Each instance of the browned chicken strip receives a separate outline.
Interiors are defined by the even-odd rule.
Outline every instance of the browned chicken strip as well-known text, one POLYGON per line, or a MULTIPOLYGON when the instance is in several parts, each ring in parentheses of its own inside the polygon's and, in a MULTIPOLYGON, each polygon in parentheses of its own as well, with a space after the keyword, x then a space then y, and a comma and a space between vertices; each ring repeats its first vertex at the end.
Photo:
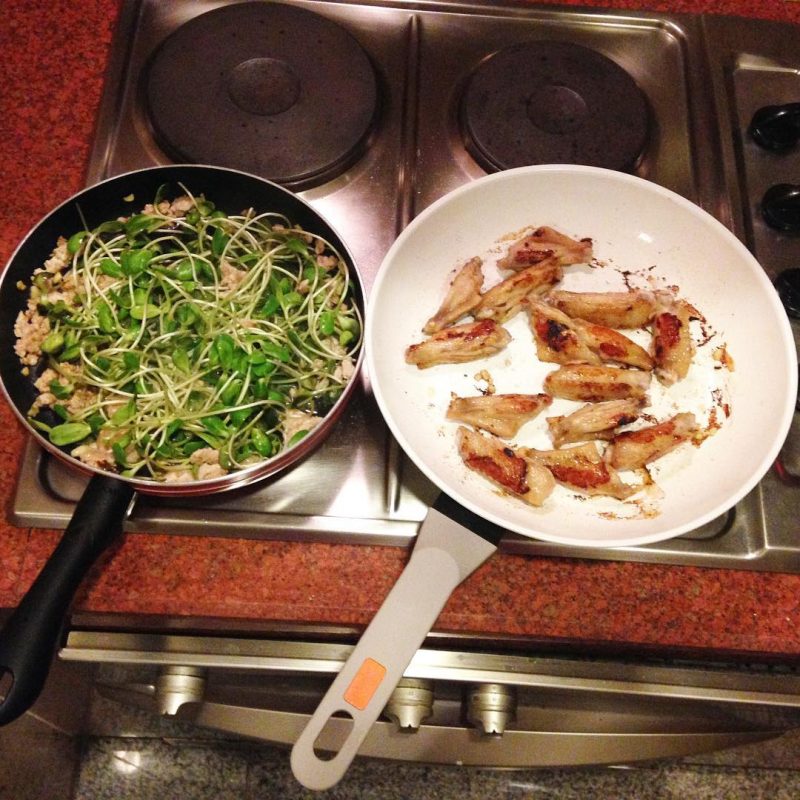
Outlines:
POLYGON ((445 298, 434 316, 429 319, 422 330, 427 334, 432 334, 456 322, 471 312, 481 301, 481 290, 484 278, 482 271, 482 259, 475 257, 466 262, 459 270, 452 282, 445 298))
POLYGON ((482 434, 460 426, 457 432, 458 451, 466 466, 511 494, 534 506, 542 505, 554 488, 555 482, 551 472, 534 457, 523 457, 505 443, 494 437, 482 434))
POLYGON ((680 413, 662 423, 632 431, 621 432, 614 437, 605 453, 605 460, 614 468, 620 470, 628 470, 640 468, 663 456, 685 442, 689 441, 699 429, 693 413, 680 413))
POLYGON ((634 421, 638 418, 642 402, 638 399, 625 399, 621 400, 612 400, 599 403, 588 403, 569 415, 550 417, 546 419, 554 445, 558 448, 565 444, 599 439, 604 440, 612 439, 616 428, 634 421))
POLYGON ((590 364, 601 364, 601 359, 588 345, 584 336, 571 319, 562 312, 534 298, 529 298, 524 302, 529 314, 529 325, 535 339, 538 358, 542 361, 563 364, 585 363, 590 364))
POLYGON ((562 278, 562 268, 554 258, 524 269, 495 285, 484 294, 480 304, 475 310, 474 316, 479 319, 490 318, 503 323, 521 310, 524 299, 531 294, 543 294, 562 278))
POLYGON ((550 227, 542 226, 511 245, 506 256, 498 262, 498 267, 502 269, 518 270, 552 257, 563 266, 590 261, 592 254, 592 240, 588 238, 577 240, 569 237, 550 227))
POLYGON ((673 299, 671 295, 662 295, 653 322, 653 351, 656 377, 662 384, 669 386, 686 377, 693 358, 695 349, 691 336, 690 326, 691 308, 685 301, 673 299))
POLYGON ((557 450, 543 451, 520 447, 520 454, 527 457, 535 457, 549 469, 557 482, 568 487, 589 495, 604 495, 623 500, 635 493, 638 489, 623 482, 615 470, 604 461, 594 442, 557 450))
POLYGON ((453 397, 447 409, 447 418, 468 424, 489 432, 497 436, 507 438, 514 436, 523 425, 533 419, 552 403, 552 399, 548 394, 508 394, 482 395, 470 397, 453 397))
POLYGON ((503 327, 493 320, 487 319, 446 328, 434 334, 423 342, 409 346, 404 356, 407 363, 414 364, 421 369, 448 363, 462 363, 493 355, 502 350, 511 341, 511 336, 503 327))
POLYGON ((640 291, 624 292, 575 292, 563 290, 553 290, 548 296, 548 302, 572 317, 612 328, 630 329, 643 327, 649 323, 655 312, 656 305, 653 293, 640 291))
POLYGON ((607 366, 583 365, 565 365, 547 375, 544 381, 544 388, 547 393, 555 397, 586 402, 599 402, 609 400, 630 398, 643 399, 649 387, 651 379, 651 373, 635 370, 623 369, 607 366))
POLYGON ((588 346, 602 361, 623 364, 646 370, 653 370, 653 360, 646 350, 622 334, 608 327, 576 319, 574 326, 588 346))

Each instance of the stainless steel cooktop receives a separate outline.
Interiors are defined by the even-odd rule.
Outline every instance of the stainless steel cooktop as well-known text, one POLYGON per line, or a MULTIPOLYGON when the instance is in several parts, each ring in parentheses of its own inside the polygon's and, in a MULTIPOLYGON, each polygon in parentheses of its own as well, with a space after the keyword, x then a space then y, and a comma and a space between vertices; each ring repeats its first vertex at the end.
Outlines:
MULTIPOLYGON (((382 257, 398 233, 416 214, 448 191, 493 169, 466 129, 464 96, 472 78, 495 52, 542 42, 588 49, 628 75, 643 94, 647 133, 644 148, 629 169, 696 202, 734 230, 751 247, 771 277, 800 264, 800 237, 766 225, 761 213, 763 193, 775 184, 791 182, 800 172, 800 147, 770 152, 754 143, 747 130, 756 109, 800 101, 800 56, 795 25, 719 17, 532 7, 518 3, 370 2, 291 1, 280 5, 319 16, 327 32, 330 22, 366 56, 374 71, 377 98, 369 125, 357 119, 352 148, 319 170, 283 180, 323 213, 351 246, 368 292, 382 257)), ((228 494, 185 500, 139 497, 126 525, 128 530, 243 537, 401 545, 411 542, 436 490, 405 459, 389 435, 372 400, 367 377, 342 422, 319 450, 288 473, 228 494)), ((113 48, 86 183, 133 169, 195 158, 198 138, 207 126, 197 118, 177 123, 170 115, 192 91, 192 82, 177 73, 174 87, 159 61, 167 50, 177 50, 179 63, 197 48, 202 62, 214 58, 217 42, 239 34, 204 21, 191 23, 206 37, 182 42, 187 23, 234 4, 199 0, 130 0, 124 3, 113 48), (166 121, 153 111, 155 94, 167 113, 166 121), (183 127, 190 135, 175 143, 183 127)), ((779 464, 734 510, 689 535, 656 545, 622 549, 575 549, 509 535, 500 546, 507 552, 800 572, 800 540, 793 515, 799 499, 800 452, 794 431, 779 464)), ((12 514, 16 525, 64 528, 85 481, 29 443, 24 456, 12 514)), ((249 58, 236 65, 236 86, 226 96, 255 112, 254 125, 292 101, 298 89, 279 73, 281 94, 259 94, 259 79, 276 80, 274 58, 249 58)), ((552 79, 556 88, 538 99, 585 113, 582 98, 552 79)), ((303 59, 314 59, 314 48, 328 45, 301 33, 303 59)), ((270 178, 270 166, 256 156, 251 170, 270 178)), ((549 124, 567 131, 580 123, 559 118, 549 124)), ((263 127, 247 133, 247 148, 263 136, 263 127)), ((335 123, 337 100, 332 90, 329 118, 335 123)), ((226 122, 220 135, 241 142, 226 122)), ((202 100, 210 109, 220 99, 212 94, 202 100)))

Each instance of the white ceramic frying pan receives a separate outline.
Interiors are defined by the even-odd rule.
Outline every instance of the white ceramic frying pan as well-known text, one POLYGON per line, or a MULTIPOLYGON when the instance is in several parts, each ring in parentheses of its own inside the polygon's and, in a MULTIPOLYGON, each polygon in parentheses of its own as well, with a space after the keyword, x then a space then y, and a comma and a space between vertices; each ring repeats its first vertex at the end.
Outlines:
MULTIPOLYGON (((366 339, 368 372, 375 395, 391 431, 406 453, 445 496, 425 520, 409 564, 293 749, 292 764, 299 781, 314 789, 328 788, 341 776, 455 586, 492 553, 502 529, 566 545, 616 547, 654 543, 688 532, 724 513, 752 489, 774 461, 787 434, 797 395, 797 358, 787 318, 763 269, 733 234, 709 214, 673 192, 636 177, 591 167, 550 165, 509 170, 472 182, 445 196, 418 216, 398 238, 384 260, 368 304, 366 339), (572 236, 593 239, 594 263, 566 268, 561 288, 585 291, 673 288, 706 319, 692 330, 698 351, 688 377, 666 390, 654 381, 648 412, 660 420, 679 411, 693 411, 703 427, 715 431, 698 448, 687 444, 652 465, 653 484, 628 501, 583 497, 559 486, 540 509, 508 497, 462 465, 455 443, 456 424, 444 418, 451 394, 476 395, 481 387, 478 371, 490 376, 497 392, 541 392, 543 379, 556 365, 539 362, 524 313, 505 324, 514 339, 505 351, 475 364, 445 365, 423 370, 404 362, 406 346, 424 339, 421 328, 438 307, 458 267, 473 256, 483 257, 486 289, 502 277, 494 265, 516 236, 545 224, 572 236), (333 757, 325 760, 313 748, 327 720, 337 711, 353 718, 352 730, 333 757)), ((521 430, 514 443, 551 449, 544 417, 574 410, 580 404, 557 399, 549 410, 521 430)), ((647 344, 648 333, 631 334, 647 344)))

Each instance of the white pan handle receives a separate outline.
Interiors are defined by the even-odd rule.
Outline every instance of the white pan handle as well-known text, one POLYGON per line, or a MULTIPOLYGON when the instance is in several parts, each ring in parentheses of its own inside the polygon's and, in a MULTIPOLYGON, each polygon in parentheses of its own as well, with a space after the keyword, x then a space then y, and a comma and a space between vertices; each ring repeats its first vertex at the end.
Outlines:
POLYGON ((407 565, 326 694, 292 749, 291 766, 297 780, 309 789, 324 790, 336 784, 344 775, 366 735, 380 714, 409 663, 429 632, 453 590, 496 550, 496 546, 433 508, 426 515, 407 565), (340 750, 331 758, 319 757, 313 746, 329 719, 335 712, 344 712, 353 720, 349 733, 340 750))

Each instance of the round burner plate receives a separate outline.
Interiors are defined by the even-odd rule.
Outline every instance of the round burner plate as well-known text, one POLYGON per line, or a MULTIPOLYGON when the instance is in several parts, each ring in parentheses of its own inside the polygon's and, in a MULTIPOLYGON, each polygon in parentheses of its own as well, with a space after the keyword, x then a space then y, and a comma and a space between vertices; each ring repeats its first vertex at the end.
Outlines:
POLYGON ((489 171, 546 163, 567 163, 603 167, 616 170, 630 170, 635 166, 646 145, 648 136, 648 110, 646 98, 632 77, 611 59, 589 48, 564 42, 539 41, 516 44, 499 51, 483 62, 471 76, 462 99, 461 118, 465 140, 470 153, 489 171))
POLYGON ((221 7, 192 19, 166 38, 151 58, 144 87, 148 114, 158 144, 171 158, 244 170, 289 186, 320 184, 345 170, 360 154, 376 119, 378 100, 376 76, 370 60, 356 39, 344 28, 320 15, 300 8, 264 2, 250 2, 221 7))

